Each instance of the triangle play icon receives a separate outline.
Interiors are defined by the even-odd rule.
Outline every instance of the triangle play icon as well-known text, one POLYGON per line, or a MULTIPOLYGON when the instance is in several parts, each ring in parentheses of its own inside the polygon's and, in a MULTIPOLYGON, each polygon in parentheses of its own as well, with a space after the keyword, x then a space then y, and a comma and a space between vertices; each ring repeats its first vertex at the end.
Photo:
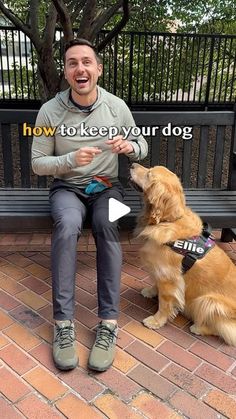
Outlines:
POLYGON ((110 198, 109 201, 109 206, 108 217, 110 222, 116 221, 118 219, 129 213, 131 210, 131 208, 117 200, 113 198, 110 198))

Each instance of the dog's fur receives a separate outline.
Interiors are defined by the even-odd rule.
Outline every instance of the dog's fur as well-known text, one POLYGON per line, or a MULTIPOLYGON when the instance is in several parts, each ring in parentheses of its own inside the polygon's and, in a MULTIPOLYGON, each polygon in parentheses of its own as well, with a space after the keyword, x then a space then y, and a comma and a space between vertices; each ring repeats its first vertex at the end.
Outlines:
POLYGON ((216 245, 201 259, 197 261, 186 273, 182 274, 182 262, 183 256, 173 251, 166 243, 201 235, 202 229, 202 222, 198 215, 186 206, 182 185, 176 175, 164 167, 159 166, 149 169, 135 163, 131 166, 131 180, 142 189, 144 196, 144 209, 139 218, 136 230, 136 234, 144 239, 144 244, 141 250, 142 257, 149 270, 150 274, 154 281, 154 286, 142 289, 142 295, 146 297, 153 297, 158 295, 159 301, 159 308, 156 314, 143 320, 144 325, 152 329, 157 329, 164 325, 168 319, 173 319, 178 312, 182 312, 188 318, 192 320, 193 324, 190 328, 191 332, 200 335, 216 335, 222 337, 227 344, 236 346, 236 267, 223 250, 216 245))

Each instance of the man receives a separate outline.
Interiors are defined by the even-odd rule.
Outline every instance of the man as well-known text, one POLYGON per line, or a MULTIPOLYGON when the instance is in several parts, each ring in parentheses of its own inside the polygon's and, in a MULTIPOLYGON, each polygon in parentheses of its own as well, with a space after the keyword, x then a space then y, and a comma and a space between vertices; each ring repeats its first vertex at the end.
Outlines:
POLYGON ((88 364, 90 368, 99 371, 105 371, 113 363, 118 326, 119 300, 122 257, 119 241, 117 222, 108 222, 108 200, 112 197, 122 202, 124 194, 123 188, 118 179, 118 154, 125 154, 132 160, 140 160, 147 155, 147 144, 142 136, 126 139, 120 134, 122 126, 129 127, 135 126, 131 113, 123 101, 97 85, 98 78, 102 73, 102 65, 91 42, 81 39, 75 39, 66 46, 64 74, 70 89, 59 93, 41 107, 36 122, 36 126, 55 127, 55 135, 48 137, 34 137, 32 148, 32 168, 37 175, 54 175, 54 181, 50 189, 49 197, 54 225, 52 239, 52 279, 54 327, 53 357, 56 366, 63 370, 72 369, 79 363, 75 348, 74 313, 75 279, 76 272, 77 244, 86 214, 90 216, 92 230, 97 249, 97 274, 98 314, 100 322, 97 328, 96 340, 91 351, 88 364), (120 133, 112 138, 101 135, 107 130, 103 127, 117 127, 120 133), (96 128, 103 129, 96 133, 96 128))

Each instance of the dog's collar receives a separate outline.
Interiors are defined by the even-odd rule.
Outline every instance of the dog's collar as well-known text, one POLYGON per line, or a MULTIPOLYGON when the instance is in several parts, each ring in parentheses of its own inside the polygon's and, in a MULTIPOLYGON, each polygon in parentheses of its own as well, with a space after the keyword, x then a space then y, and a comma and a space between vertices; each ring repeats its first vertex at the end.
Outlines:
POLYGON ((189 239, 176 240, 175 242, 166 243, 172 250, 184 256, 182 262, 182 272, 185 273, 191 268, 198 259, 202 259, 208 252, 210 250, 215 246, 215 241, 211 234, 212 228, 206 223, 204 223, 202 232, 201 236, 195 236, 189 239))

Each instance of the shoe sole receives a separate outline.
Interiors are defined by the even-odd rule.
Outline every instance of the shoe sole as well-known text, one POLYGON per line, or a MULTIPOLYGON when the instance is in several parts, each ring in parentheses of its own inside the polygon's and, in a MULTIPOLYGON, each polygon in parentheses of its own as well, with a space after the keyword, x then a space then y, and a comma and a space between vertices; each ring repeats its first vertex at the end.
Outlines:
POLYGON ((54 360, 54 364, 56 367, 57 368, 63 371, 70 370, 71 370, 77 367, 78 365, 78 361, 76 364, 68 366, 64 366, 66 367, 57 364, 57 362, 56 364, 54 360))
POLYGON ((106 371, 108 369, 112 366, 113 362, 111 364, 106 367, 98 367, 92 366, 88 364, 88 368, 95 371, 102 372, 106 371))

